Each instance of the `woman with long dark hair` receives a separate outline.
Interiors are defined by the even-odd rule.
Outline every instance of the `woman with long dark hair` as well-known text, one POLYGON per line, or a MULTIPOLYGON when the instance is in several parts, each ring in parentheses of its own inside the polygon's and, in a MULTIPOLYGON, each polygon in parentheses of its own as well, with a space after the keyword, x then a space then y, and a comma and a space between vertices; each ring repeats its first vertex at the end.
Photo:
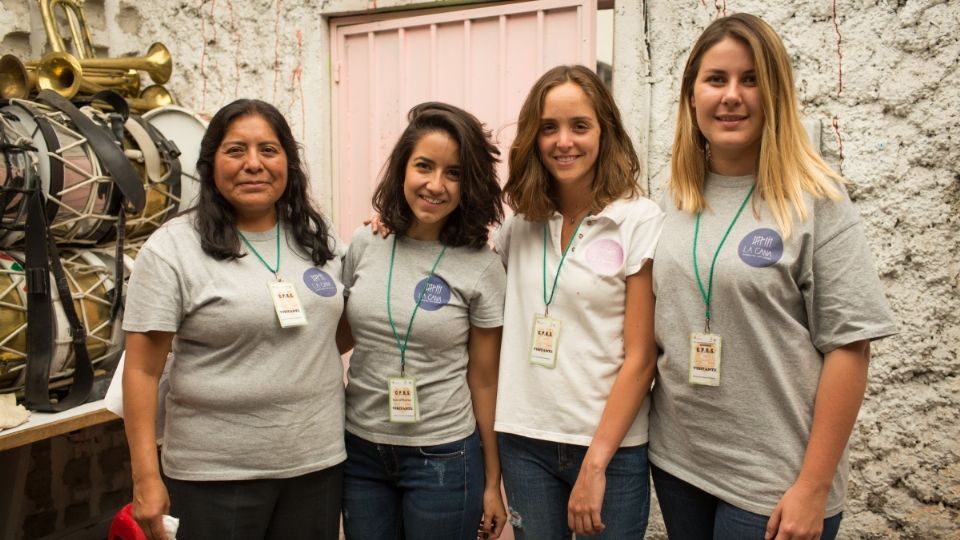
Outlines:
POLYGON ((151 236, 137 257, 128 292, 123 327, 127 331, 124 388, 125 422, 134 482, 133 514, 149 538, 164 539, 161 516, 168 513, 181 520, 177 537, 185 540, 218 538, 335 539, 338 535, 344 453, 342 364, 338 353, 349 346, 349 335, 336 339, 343 308, 339 244, 325 219, 312 207, 297 145, 285 119, 276 108, 262 101, 243 99, 229 104, 215 114, 202 141, 197 168, 202 183, 197 209, 171 220, 151 236), (169 351, 177 357, 170 374, 161 470, 157 455, 155 425, 158 381, 169 351))

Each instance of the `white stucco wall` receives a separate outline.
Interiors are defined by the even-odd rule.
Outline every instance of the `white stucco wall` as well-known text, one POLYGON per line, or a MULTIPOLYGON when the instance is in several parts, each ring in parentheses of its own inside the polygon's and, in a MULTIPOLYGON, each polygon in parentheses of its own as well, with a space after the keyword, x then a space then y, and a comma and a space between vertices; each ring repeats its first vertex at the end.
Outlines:
MULTIPOLYGON (((658 196, 667 178, 680 73, 692 40, 720 12, 748 11, 762 16, 780 32, 793 59, 804 116, 821 122, 822 153, 852 181, 851 193, 861 211, 887 293, 901 324, 901 335, 874 344, 869 391, 852 438, 850 495, 841 535, 845 538, 956 538, 960 527, 960 365, 956 356, 960 345, 960 237, 956 228, 960 214, 960 0, 907 0, 846 1, 796 0, 791 2, 687 0, 683 2, 617 0, 615 9, 614 84, 617 100, 648 170, 641 183, 658 196)), ((154 40, 170 47, 176 64, 170 87, 184 106, 210 114, 236 97, 258 97, 273 102, 285 113, 302 142, 318 201, 328 212, 332 210, 328 17, 377 10, 470 3, 354 0, 86 0, 95 43, 109 55, 142 54, 154 40)), ((0 6, 1 52, 36 59, 46 43, 35 0, 3 0, 0 6)), ((663 529, 654 522, 650 536, 659 537, 663 529)))

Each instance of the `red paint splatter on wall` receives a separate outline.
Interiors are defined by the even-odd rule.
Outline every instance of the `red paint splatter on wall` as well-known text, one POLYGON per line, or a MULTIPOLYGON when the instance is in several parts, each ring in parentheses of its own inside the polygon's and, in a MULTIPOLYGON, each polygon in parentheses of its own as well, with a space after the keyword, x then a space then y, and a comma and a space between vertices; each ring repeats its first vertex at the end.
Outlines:
POLYGON ((241 39, 237 25, 234 11, 233 0, 227 0, 227 4, 229 13, 231 34, 235 44, 235 85, 233 98, 237 99, 239 95, 240 77, 240 66, 241 62, 240 43, 241 39))
POLYGON ((291 85, 298 91, 295 99, 299 98, 300 112, 301 136, 301 141, 305 140, 305 106, 302 82, 302 75, 303 71, 302 60, 303 35, 301 30, 297 30, 296 34, 297 38, 297 64, 292 72, 291 85))
POLYGON ((843 88, 843 79, 842 64, 843 58, 841 46, 842 44, 842 37, 837 16, 837 4, 836 0, 832 0, 832 6, 833 22, 836 35, 836 39, 838 60, 838 78, 837 97, 841 96, 843 88))
POLYGON ((200 0, 200 5, 197 12, 200 14, 201 34, 201 41, 202 39, 199 67, 201 82, 201 88, 200 111, 205 111, 205 105, 207 86, 207 80, 205 68, 206 50, 207 39, 206 34, 206 21, 203 16, 202 9, 205 0, 200 0))
POLYGON ((275 43, 275 56, 273 69, 274 73, 273 91, 272 102, 276 103, 277 90, 280 73, 280 27, 281 13, 280 0, 275 0, 275 23, 274 27, 275 43))
POLYGON ((716 10, 716 17, 726 16, 726 0, 714 0, 714 6, 716 10))

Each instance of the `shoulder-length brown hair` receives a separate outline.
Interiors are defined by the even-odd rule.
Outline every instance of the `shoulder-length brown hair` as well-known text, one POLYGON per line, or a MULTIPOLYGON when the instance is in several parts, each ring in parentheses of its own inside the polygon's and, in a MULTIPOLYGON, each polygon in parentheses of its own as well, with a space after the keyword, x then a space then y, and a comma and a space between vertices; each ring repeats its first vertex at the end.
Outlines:
POLYGON ((809 193, 816 198, 840 199, 839 185, 845 181, 828 166, 813 148, 803 127, 798 110, 793 74, 788 54, 774 28, 754 15, 740 13, 716 20, 707 27, 695 43, 689 55, 682 77, 677 122, 671 158, 671 177, 667 186, 678 209, 694 213, 702 211, 706 205, 703 194, 707 165, 707 142, 696 122, 696 116, 692 108, 691 99, 702 59, 707 51, 725 38, 733 38, 744 44, 751 52, 764 115, 757 178, 757 195, 766 202, 784 238, 790 237, 794 217, 802 222, 808 214, 802 193, 809 193))
POLYGON ((459 178, 460 204, 448 217, 438 238, 442 244, 453 247, 466 246, 480 248, 487 244, 489 226, 502 220, 503 210, 500 201, 501 192, 495 168, 500 152, 490 140, 490 133, 476 117, 460 108, 440 102, 427 102, 413 107, 408 114, 408 125, 397 141, 385 165, 382 179, 373 195, 373 206, 383 223, 398 235, 404 235, 414 223, 414 215, 406 200, 403 189, 408 161, 416 145, 424 135, 436 132, 444 133, 458 144, 460 172, 459 178))
POLYGON ((619 111, 610 92, 594 72, 581 65, 557 66, 544 73, 529 92, 518 116, 517 134, 509 153, 509 176, 504 188, 504 201, 516 212, 533 221, 545 221, 558 209, 555 184, 539 153, 538 140, 546 95, 550 90, 567 82, 572 82, 582 89, 593 105, 600 127, 600 145, 591 192, 590 212, 595 213, 617 199, 642 195, 642 190, 636 182, 642 168, 631 140, 623 126, 619 111))

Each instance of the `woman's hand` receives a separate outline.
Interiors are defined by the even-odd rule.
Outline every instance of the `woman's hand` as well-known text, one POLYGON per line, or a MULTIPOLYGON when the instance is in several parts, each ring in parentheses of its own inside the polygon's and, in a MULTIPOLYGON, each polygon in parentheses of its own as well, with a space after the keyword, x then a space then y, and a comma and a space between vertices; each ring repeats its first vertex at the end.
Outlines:
POLYGON ((577 536, 590 536, 600 534, 606 528, 601 519, 601 512, 606 484, 605 469, 589 465, 585 462, 582 466, 571 494, 568 505, 568 527, 575 532, 577 536))
POLYGON ((381 222, 379 214, 373 213, 367 218, 363 220, 363 225, 369 226, 374 234, 378 234, 383 238, 385 238, 393 232, 381 222))
POLYGON ((507 517, 506 510, 501 494, 499 486, 493 487, 485 488, 483 498, 483 516, 480 531, 478 531, 478 538, 493 540, 499 538, 505 525, 507 517))
POLYGON ((825 509, 829 489, 819 489, 812 484, 798 479, 784 494, 775 508, 767 524, 764 540, 816 540, 820 538, 822 533, 825 509))
POLYGON ((167 540, 162 521, 162 516, 169 513, 170 502, 167 490, 159 475, 139 480, 134 483, 132 510, 132 515, 149 540, 167 540))

